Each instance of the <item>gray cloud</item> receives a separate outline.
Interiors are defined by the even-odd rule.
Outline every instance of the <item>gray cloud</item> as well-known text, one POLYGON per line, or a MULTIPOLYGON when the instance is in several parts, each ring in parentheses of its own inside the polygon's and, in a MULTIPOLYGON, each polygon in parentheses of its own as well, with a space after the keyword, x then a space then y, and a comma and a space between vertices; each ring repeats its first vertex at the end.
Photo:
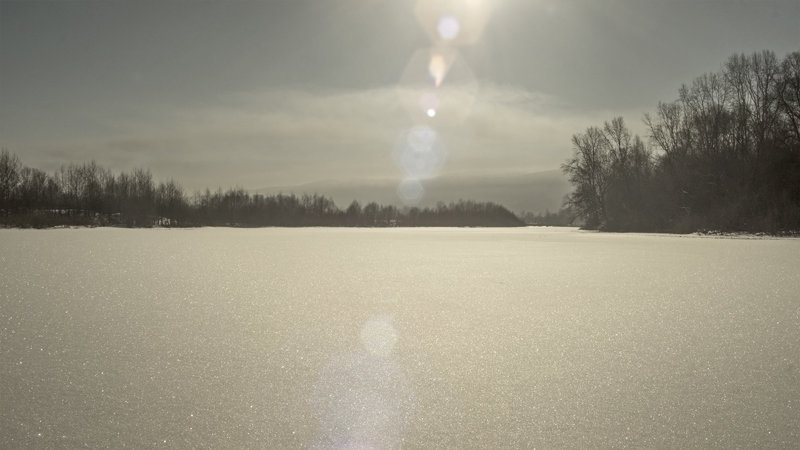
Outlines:
MULTIPOLYGON (((447 150, 438 181, 459 179, 459 186, 495 184, 558 167, 571 153, 570 135, 621 114, 636 133, 644 134, 640 116, 660 100, 671 100, 682 82, 719 67, 731 53, 771 49, 781 54, 797 49, 799 4, 793 0, 736 1, 540 0, 492 0, 493 11, 474 44, 443 55, 451 62, 443 85, 437 91, 435 118, 428 117, 430 98, 420 100, 420 86, 428 82, 431 41, 414 14, 414 1, 365 0, 341 2, 295 0, 283 2, 0 2, 0 145, 17 153, 26 164, 50 171, 65 163, 92 159, 116 171, 149 166, 159 178, 174 177, 190 190, 211 187, 305 186, 311 183, 362 185, 366 193, 375 182, 390 186, 405 177, 391 156, 400 135, 412 125, 431 124, 447 150)), ((429 194, 437 192, 431 179, 429 194)))
MULTIPOLYGON (((296 185, 326 180, 402 179, 403 173, 392 160, 391 154, 395 141, 404 130, 417 123, 402 99, 420 92, 395 88, 323 91, 277 90, 232 94, 212 106, 187 108, 165 107, 130 119, 120 116, 109 119, 115 123, 127 123, 128 131, 87 139, 24 143, 14 148, 27 164, 51 170, 61 164, 76 160, 94 160, 116 171, 142 166, 152 168, 157 176, 174 177, 191 189, 237 185, 252 189, 272 185, 296 185)), ((510 87, 483 85, 462 116, 451 120, 444 113, 429 122, 447 146, 448 158, 442 169, 442 174, 518 174, 555 168, 569 155, 571 134, 612 116, 606 111, 578 114, 572 113, 555 98, 510 87)))

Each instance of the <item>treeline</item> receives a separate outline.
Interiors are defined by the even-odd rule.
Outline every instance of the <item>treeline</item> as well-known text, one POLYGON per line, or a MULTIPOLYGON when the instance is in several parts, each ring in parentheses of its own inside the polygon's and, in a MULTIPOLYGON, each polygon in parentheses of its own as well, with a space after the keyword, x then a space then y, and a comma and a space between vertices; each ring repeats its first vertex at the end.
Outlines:
POLYGON ((681 87, 677 100, 659 104, 654 115, 645 114, 644 121, 649 133, 648 143, 632 135, 621 117, 573 136, 574 155, 561 166, 575 189, 566 202, 584 218, 586 227, 616 231, 649 231, 690 232, 703 230, 780 232, 800 230, 800 52, 793 52, 780 61, 770 50, 750 55, 739 54, 731 56, 719 72, 706 74, 681 87))
POLYGON ((570 206, 560 208, 557 212, 553 212, 546 210, 542 213, 525 212, 520 214, 520 216, 526 225, 541 226, 577 226, 580 222, 575 212, 570 206))
POLYGON ((406 208, 368 203, 363 207, 355 200, 344 210, 340 210, 331 199, 320 195, 272 195, 250 194, 241 188, 193 193, 190 199, 175 181, 155 182, 150 171, 141 169, 115 174, 93 162, 63 166, 52 174, 22 165, 18 157, 7 150, 0 150, 0 225, 16 227, 47 227, 65 225, 147 227, 158 226, 231 226, 250 227, 273 226, 361 226, 378 227, 401 226, 522 226, 522 221, 504 207, 493 203, 462 201, 448 204, 440 203, 434 208, 406 208))

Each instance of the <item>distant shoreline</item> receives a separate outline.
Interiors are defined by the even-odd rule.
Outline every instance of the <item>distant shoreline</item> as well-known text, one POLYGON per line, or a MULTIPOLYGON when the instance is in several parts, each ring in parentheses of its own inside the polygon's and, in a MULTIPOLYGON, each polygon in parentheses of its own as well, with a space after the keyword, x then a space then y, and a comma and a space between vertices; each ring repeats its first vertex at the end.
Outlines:
POLYGON ((773 233, 765 232, 730 232, 709 230, 688 232, 648 231, 607 231, 590 229, 569 225, 538 225, 530 224, 509 226, 501 225, 416 225, 378 226, 344 225, 336 226, 324 225, 281 226, 277 225, 259 226, 213 225, 181 226, 136 226, 114 225, 71 225, 66 224, 42 227, 25 227, 0 225, 0 230, 47 230, 70 229, 94 229, 98 228, 134 230, 138 229, 169 230, 188 230, 208 228, 251 229, 324 229, 357 229, 370 230, 385 229, 417 229, 434 228, 439 229, 448 228, 467 229, 538 228, 553 228, 558 229, 571 228, 577 231, 611 235, 622 234, 632 234, 695 237, 718 239, 800 239, 800 231, 785 231, 773 233))

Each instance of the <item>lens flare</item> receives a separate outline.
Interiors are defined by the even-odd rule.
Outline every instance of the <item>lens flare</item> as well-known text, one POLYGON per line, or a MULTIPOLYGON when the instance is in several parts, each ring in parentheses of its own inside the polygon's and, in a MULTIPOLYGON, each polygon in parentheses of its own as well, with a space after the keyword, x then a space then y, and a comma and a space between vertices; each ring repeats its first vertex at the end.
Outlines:
MULTIPOLYGON (((415 123, 435 123, 429 119, 439 116, 435 122, 437 126, 447 127, 462 120, 469 111, 476 96, 477 81, 468 65, 458 62, 456 46, 474 44, 482 35, 491 11, 491 0, 416 0, 414 11, 416 18, 431 38, 433 45, 430 49, 417 51, 406 66, 397 89, 400 98, 415 123), (442 87, 446 77, 447 85, 442 87)), ((393 151, 393 157, 397 165, 405 172, 406 177, 397 188, 398 196, 406 203, 417 203, 425 192, 419 180, 437 176, 447 154, 435 131, 428 127, 414 127, 403 135, 397 142, 393 151)))
POLYGON ((433 117, 435 116, 440 105, 440 102, 438 97, 435 93, 431 92, 426 92, 421 94, 419 100, 419 105, 422 111, 429 117, 433 117))
POLYGON ((458 35, 460 31, 460 24, 457 18, 453 16, 448 14, 441 17, 438 22, 437 26, 437 30, 440 37, 444 40, 449 41, 455 39, 458 35))
POLYGON ((438 43, 445 43, 450 46, 472 45, 479 41, 484 32, 496 0, 417 0, 414 11, 417 20, 433 42, 438 43))
POLYGON ((399 101, 407 111, 412 122, 419 124, 429 123, 431 119, 429 110, 433 110, 439 126, 451 126, 463 121, 470 113, 478 91, 478 80, 464 58, 454 49, 443 47, 420 49, 412 55, 395 89, 399 101))
POLYGON ((397 189, 398 197, 407 205, 417 205, 424 195, 424 188, 418 179, 411 178, 405 178, 400 184, 397 189))
POLYGON ((419 153, 421 154, 431 152, 433 149, 437 139, 437 133, 432 128, 424 126, 419 126, 411 129, 406 136, 406 142, 408 146, 408 149, 415 153, 419 153))
POLYGON ((434 151, 434 145, 436 141, 436 133, 432 129, 425 127, 415 127, 407 134, 405 150, 401 157, 401 164, 408 174, 418 177, 430 175, 431 169, 437 162, 438 158, 434 151))
POLYGON ((433 53, 431 57, 428 67, 430 76, 434 79, 434 85, 437 87, 441 86, 442 82, 443 82, 447 72, 448 64, 445 58, 442 54, 438 53, 433 53))
POLYGON ((416 126, 399 135, 392 155, 395 162, 408 178, 418 179, 427 179, 437 176, 446 158, 446 150, 436 131, 427 126, 416 126))

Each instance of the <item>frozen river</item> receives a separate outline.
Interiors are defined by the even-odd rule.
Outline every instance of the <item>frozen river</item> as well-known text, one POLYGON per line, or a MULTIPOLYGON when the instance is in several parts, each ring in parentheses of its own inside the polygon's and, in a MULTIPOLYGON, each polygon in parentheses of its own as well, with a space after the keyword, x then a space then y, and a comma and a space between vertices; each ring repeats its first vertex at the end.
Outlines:
POLYGON ((73 229, 0 231, 0 447, 203 447, 226 448, 263 447, 389 447, 794 447, 800 442, 800 239, 744 239, 582 232, 572 229, 205 229, 181 230, 73 229))

